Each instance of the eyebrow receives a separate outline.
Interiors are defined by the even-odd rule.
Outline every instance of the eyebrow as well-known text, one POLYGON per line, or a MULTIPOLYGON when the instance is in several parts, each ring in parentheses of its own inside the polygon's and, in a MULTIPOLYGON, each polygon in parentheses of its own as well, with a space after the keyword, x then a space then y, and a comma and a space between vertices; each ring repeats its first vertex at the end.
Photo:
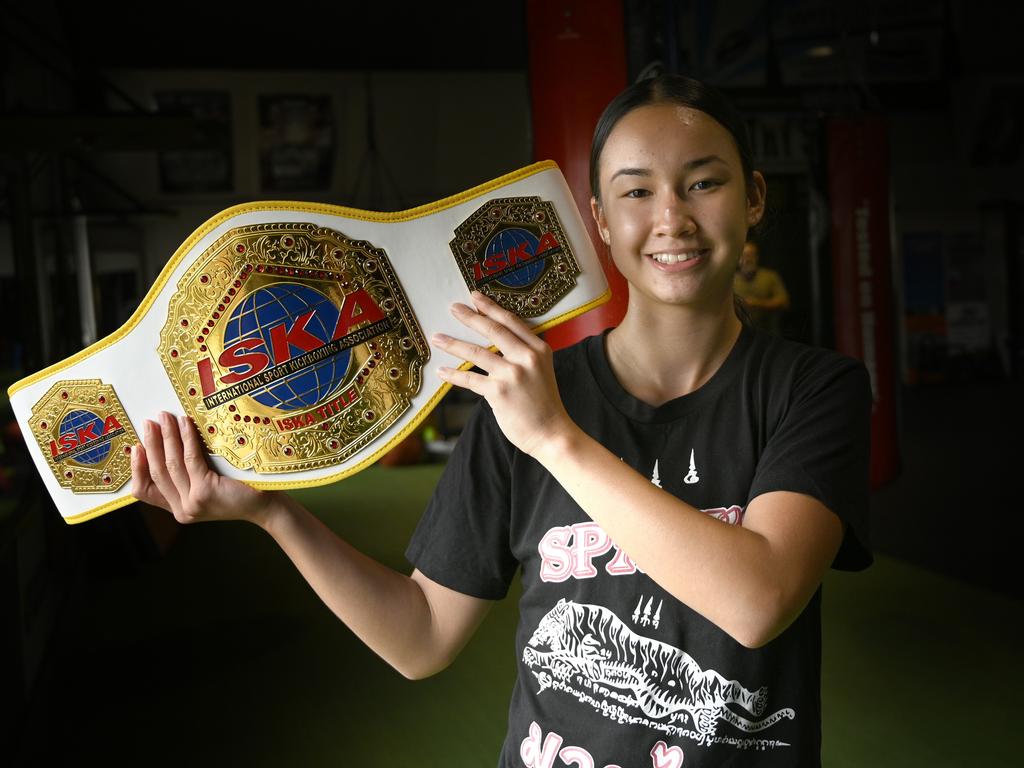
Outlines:
MULTIPOLYGON (((725 164, 725 161, 719 156, 713 154, 689 161, 683 165, 682 170, 687 173, 697 168, 716 162, 725 164)), ((609 181, 613 181, 620 176, 631 176, 648 177, 652 175, 651 171, 646 168, 628 167, 617 170, 613 175, 609 181)))

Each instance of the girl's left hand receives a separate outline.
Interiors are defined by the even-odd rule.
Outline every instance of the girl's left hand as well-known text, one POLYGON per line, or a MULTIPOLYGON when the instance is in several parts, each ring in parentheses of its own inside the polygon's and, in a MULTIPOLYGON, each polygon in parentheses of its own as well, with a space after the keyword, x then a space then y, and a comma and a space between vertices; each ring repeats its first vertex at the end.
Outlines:
POLYGON ((551 348, 513 313, 503 308, 479 292, 473 291, 472 298, 475 309, 460 303, 453 304, 451 310, 456 319, 486 338, 499 350, 500 354, 476 344, 452 338, 444 334, 434 334, 432 343, 454 356, 472 363, 488 375, 444 367, 438 369, 438 374, 444 381, 473 391, 487 400, 503 433, 519 450, 533 456, 550 440, 574 426, 560 399, 554 373, 551 348))

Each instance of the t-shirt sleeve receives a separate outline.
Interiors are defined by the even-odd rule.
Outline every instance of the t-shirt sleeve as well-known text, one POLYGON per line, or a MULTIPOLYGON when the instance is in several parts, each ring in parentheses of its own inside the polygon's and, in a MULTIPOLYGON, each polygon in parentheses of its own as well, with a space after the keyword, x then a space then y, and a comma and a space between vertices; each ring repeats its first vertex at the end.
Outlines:
POLYGON ((868 517, 869 491, 870 416, 872 401, 869 376, 863 363, 836 355, 798 376, 781 418, 758 462, 748 501, 763 493, 782 490, 807 494, 819 500, 846 524, 844 539, 833 563, 834 569, 859 570, 870 565, 873 559, 869 547, 868 517))
POLYGON ((406 550, 406 559, 430 579, 459 592, 484 599, 501 599, 506 595, 518 565, 510 546, 510 476, 514 449, 501 432, 488 405, 483 400, 477 407, 459 438, 439 482, 406 550))

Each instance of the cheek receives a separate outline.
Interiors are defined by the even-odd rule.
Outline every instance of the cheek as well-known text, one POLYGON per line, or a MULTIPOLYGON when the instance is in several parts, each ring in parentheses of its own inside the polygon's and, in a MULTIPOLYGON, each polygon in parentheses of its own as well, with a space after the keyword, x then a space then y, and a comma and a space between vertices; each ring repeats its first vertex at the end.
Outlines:
POLYGON ((631 269, 636 254, 643 249, 646 237, 644 228, 637 221, 621 217, 609 217, 607 223, 610 240, 609 249, 611 260, 622 274, 628 274, 631 269))
POLYGON ((631 245, 644 236, 642 223, 634 216, 625 215, 621 212, 613 211, 608 214, 606 220, 608 230, 613 246, 618 243, 631 245))
POLYGON ((708 212, 708 216, 705 220, 706 227, 711 230, 726 243, 736 248, 736 255, 737 259, 746 240, 748 230, 746 209, 746 205, 729 200, 729 204, 708 212))

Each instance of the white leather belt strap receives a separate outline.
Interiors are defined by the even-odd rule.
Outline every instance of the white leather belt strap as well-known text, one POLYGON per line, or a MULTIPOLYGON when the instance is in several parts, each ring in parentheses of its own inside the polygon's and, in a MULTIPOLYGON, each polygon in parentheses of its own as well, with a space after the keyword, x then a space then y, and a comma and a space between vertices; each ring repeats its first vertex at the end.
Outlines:
POLYGON ((62 517, 69 523, 81 522, 130 503, 130 451, 143 421, 163 410, 192 417, 219 472, 261 488, 294 488, 335 482, 368 466, 409 434, 424 420, 449 387, 434 373, 439 366, 467 366, 428 343, 435 332, 486 343, 452 318, 448 307, 477 288, 521 315, 538 333, 608 300, 608 285, 572 196, 556 164, 544 161, 444 200, 404 212, 380 213, 309 203, 267 202, 239 205, 210 218, 178 249, 129 321, 118 331, 68 359, 14 384, 8 394, 35 464, 62 517))

